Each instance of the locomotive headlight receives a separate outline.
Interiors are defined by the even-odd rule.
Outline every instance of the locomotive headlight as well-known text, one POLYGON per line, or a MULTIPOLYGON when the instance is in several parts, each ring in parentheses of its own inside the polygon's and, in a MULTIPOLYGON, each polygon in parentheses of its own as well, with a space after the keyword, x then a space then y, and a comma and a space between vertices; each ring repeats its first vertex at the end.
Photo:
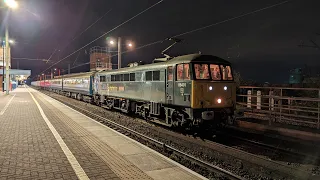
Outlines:
POLYGON ((209 87, 210 92, 213 88, 212 86, 209 86, 209 87))
POLYGON ((224 90, 226 91, 228 89, 227 86, 224 86, 224 90))
POLYGON ((219 104, 223 101, 220 99, 221 98, 217 99, 217 103, 219 104))

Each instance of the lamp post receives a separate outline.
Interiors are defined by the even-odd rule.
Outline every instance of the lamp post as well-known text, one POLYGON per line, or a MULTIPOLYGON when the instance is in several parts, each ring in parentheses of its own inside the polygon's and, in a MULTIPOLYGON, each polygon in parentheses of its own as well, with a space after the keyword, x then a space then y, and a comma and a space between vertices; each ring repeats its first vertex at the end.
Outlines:
POLYGON ((4 92, 4 69, 5 55, 5 48, 4 50, 5 46, 5 42, 3 40, 2 43, 3 53, 3 57, 2 70, 3 70, 2 75, 2 92, 4 92))
MULTIPOLYGON (((3 82, 2 87, 2 92, 4 92, 4 85, 5 83, 4 81, 5 77, 4 79, 5 72, 4 65, 6 61, 5 58, 6 51, 5 53, 6 45, 5 46, 6 42, 5 40, 1 40, 2 42, 2 51, 3 49, 2 56, 2 84, 3 82)), ((14 42, 13 40, 9 40, 9 44, 13 44, 14 42)))
POLYGON ((8 30, 8 26, 6 22, 5 37, 6 54, 5 52, 6 57, 5 60, 6 58, 6 93, 8 96, 9 92, 10 76, 9 71, 9 44, 8 35, 9 37, 8 30))
POLYGON ((118 37, 118 69, 122 68, 121 67, 121 37, 118 37))
MULTIPOLYGON (((121 58, 122 50, 122 41, 121 37, 118 37, 118 41, 117 42, 118 48, 117 52, 118 54, 118 69, 122 68, 121 67, 122 57, 121 58)), ((133 46, 134 45, 130 42, 126 44, 129 48, 132 48, 133 46)), ((111 41, 110 39, 109 44, 114 45, 115 43, 112 39, 111 41)))
MULTIPOLYGON (((9 40, 8 23, 6 19, 5 24, 5 38, 6 54, 6 93, 8 96, 9 92, 10 77, 9 72, 9 40)), ((14 9, 18 7, 18 5, 16 1, 14 0, 4 0, 5 4, 11 9, 14 9)))

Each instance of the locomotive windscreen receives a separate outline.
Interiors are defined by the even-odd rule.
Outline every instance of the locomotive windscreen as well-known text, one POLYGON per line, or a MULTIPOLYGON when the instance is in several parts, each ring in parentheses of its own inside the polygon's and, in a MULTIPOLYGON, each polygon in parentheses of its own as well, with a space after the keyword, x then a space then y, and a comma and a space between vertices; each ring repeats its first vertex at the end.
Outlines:
POLYGON ((231 67, 227 65, 209 64, 200 64, 196 63, 198 64, 194 64, 194 70, 196 79, 203 79, 219 81, 224 80, 233 80, 232 72, 231 67))

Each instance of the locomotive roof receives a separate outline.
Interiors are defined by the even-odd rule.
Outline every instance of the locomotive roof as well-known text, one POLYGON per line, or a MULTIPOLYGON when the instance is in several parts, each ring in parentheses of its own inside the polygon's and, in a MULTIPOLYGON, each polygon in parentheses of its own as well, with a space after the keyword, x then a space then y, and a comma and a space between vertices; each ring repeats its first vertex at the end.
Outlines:
POLYGON ((119 73, 123 72, 124 73, 129 71, 150 70, 154 69, 165 68, 169 65, 172 65, 182 63, 198 62, 201 63, 213 63, 227 65, 231 65, 231 63, 230 62, 216 56, 209 55, 193 54, 187 54, 189 55, 184 55, 175 57, 169 60, 162 62, 148 64, 134 67, 129 67, 113 70, 108 70, 89 72, 75 73, 61 76, 57 76, 52 80, 56 79, 67 78, 77 77, 88 76, 92 75, 96 73, 119 73))
POLYGON ((203 62, 210 61, 214 63, 221 64, 230 65, 231 63, 223 59, 216 56, 211 55, 193 54, 187 54, 189 55, 184 55, 175 57, 172 59, 167 61, 167 63, 175 63, 173 64, 184 62, 203 62))
POLYGON ((115 70, 107 70, 99 72, 100 73, 105 73, 103 72, 110 73, 115 72, 115 73, 131 71, 135 71, 151 69, 155 69, 164 68, 168 66, 168 65, 172 65, 182 63, 198 62, 201 63, 213 63, 227 65, 231 65, 231 63, 230 62, 218 57, 210 55, 192 54, 187 54, 189 55, 184 55, 175 57, 169 60, 162 62, 154 63, 143 65, 132 67, 128 67, 115 70))

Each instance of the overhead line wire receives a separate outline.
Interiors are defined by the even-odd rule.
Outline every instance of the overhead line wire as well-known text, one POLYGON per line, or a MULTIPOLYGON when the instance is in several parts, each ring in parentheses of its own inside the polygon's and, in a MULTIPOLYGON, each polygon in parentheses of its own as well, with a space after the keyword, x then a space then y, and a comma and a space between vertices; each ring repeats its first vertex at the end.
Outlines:
POLYGON ((208 28, 212 26, 218 25, 223 23, 237 19, 253 14, 257 13, 258 12, 266 10, 289 2, 293 0, 287 0, 285 1, 268 6, 260 9, 243 14, 235 17, 229 18, 225 20, 215 23, 202 27, 189 31, 173 36, 173 37, 177 37, 188 34, 198 31, 208 28))
MULTIPOLYGON (((293 0, 287 0, 279 3, 278 3, 262 8, 244 14, 234 17, 226 19, 222 21, 217 22, 212 24, 201 27, 193 30, 184 32, 173 36, 171 37, 177 37, 192 33, 198 31, 211 27, 217 25, 224 23, 250 15, 255 13, 269 9, 289 2, 293 0)), ((152 45, 158 44, 163 42, 165 40, 161 40, 157 41, 140 46, 134 49, 135 50, 141 49, 152 45)), ((88 63, 84 63, 71 68, 71 69, 82 66, 88 64, 90 64, 90 62, 88 63)), ((124 54, 133 50, 127 50, 129 51, 124 51, 120 54, 124 54)), ((116 54, 114 55, 110 56, 113 57, 117 56, 117 54, 116 54)))
MULTIPOLYGON (((83 31, 79 34, 74 37, 63 49, 64 49, 70 45, 73 41, 79 37, 85 32, 89 29, 99 21, 103 18, 110 12, 113 10, 111 9, 109 10, 103 15, 90 25, 83 31)), ((62 50, 61 54, 63 52, 62 50)))
POLYGON ((40 74, 46 71, 55 65, 66 59, 76 53, 85 48, 91 44, 104 36, 120 27, 135 18, 152 8, 164 1, 165 0, 161 0, 156 3, 152 5, 144 10, 140 12, 134 16, 125 21, 113 28, 107 32, 103 34, 97 38, 93 40, 87 44, 75 51, 71 53, 65 57, 55 63, 46 69, 41 72, 40 74))

